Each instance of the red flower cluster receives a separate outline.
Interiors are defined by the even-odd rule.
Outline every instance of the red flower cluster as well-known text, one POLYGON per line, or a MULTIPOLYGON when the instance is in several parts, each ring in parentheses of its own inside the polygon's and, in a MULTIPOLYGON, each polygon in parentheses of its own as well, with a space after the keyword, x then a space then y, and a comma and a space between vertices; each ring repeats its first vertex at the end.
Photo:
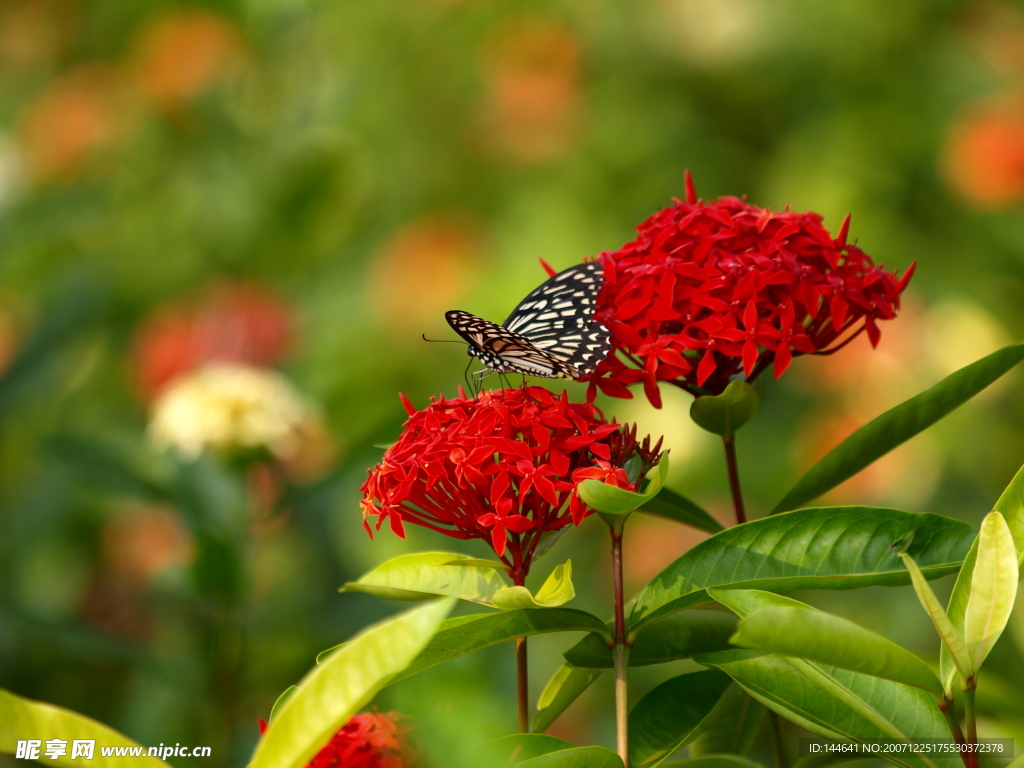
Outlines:
MULTIPOLYGON (((305 768, 413 768, 417 761, 416 753, 408 744, 409 730, 402 725, 398 713, 358 713, 338 730, 327 744, 311 759, 305 768)), ((266 723, 261 718, 260 723, 261 736, 266 730, 266 723)))
POLYGON ((597 476, 633 489, 621 467, 628 456, 620 449, 625 431, 617 423, 609 423, 594 405, 570 403, 564 391, 560 397, 541 387, 484 391, 475 398, 438 399, 419 412, 403 397, 409 416, 399 440, 387 450, 380 464, 372 468, 362 488, 364 525, 372 537, 368 517, 375 517, 378 531, 386 517, 396 535, 404 536, 404 522, 420 525, 459 539, 489 540, 497 555, 509 566, 514 580, 526 575, 541 534, 579 523, 591 510, 579 500, 575 485, 582 476, 597 476))
POLYGON ((134 376, 143 396, 149 400, 174 378, 211 361, 237 362, 258 366, 271 366, 286 354, 292 339, 291 309, 264 287, 245 282, 215 285, 199 298, 173 302, 158 309, 144 321, 135 335, 133 357, 134 376))
POLYGON ((612 396, 630 398, 629 385, 642 381, 650 402, 660 408, 658 381, 670 381, 695 394, 718 394, 741 371, 749 382, 771 364, 778 379, 796 355, 833 353, 865 329, 873 346, 880 338, 877 321, 896 317, 901 295, 915 269, 913 264, 901 278, 877 265, 858 246, 846 244, 849 216, 833 239, 816 213, 772 212, 731 196, 708 202, 698 201, 687 172, 687 198, 655 214, 639 226, 637 239, 616 251, 599 255, 605 266, 605 282, 595 316, 612 331, 613 350, 591 376, 591 398, 595 387, 612 396))

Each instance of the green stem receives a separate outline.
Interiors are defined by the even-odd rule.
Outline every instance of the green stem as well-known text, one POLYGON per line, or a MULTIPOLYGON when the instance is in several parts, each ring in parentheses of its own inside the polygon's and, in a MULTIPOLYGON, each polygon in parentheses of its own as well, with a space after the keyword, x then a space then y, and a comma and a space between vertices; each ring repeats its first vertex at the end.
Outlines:
POLYGON ((615 673, 615 694, 617 750, 624 764, 628 766, 628 670, 629 648, 625 624, 622 561, 622 543, 624 520, 610 527, 612 547, 612 564, 615 610, 615 638, 613 650, 615 673))
POLYGON ((776 768, 788 768, 789 763, 782 732, 781 717, 776 713, 770 710, 769 719, 771 728, 773 745, 775 757, 776 768))
POLYGON ((739 473, 735 449, 735 436, 723 437, 723 438, 731 490, 737 524, 742 524, 746 522, 746 517, 740 484, 739 473))
POLYGON ((617 740, 617 751, 624 765, 628 765, 629 754, 628 741, 628 686, 629 646, 623 643, 615 646, 613 653, 615 673, 616 736, 617 740))

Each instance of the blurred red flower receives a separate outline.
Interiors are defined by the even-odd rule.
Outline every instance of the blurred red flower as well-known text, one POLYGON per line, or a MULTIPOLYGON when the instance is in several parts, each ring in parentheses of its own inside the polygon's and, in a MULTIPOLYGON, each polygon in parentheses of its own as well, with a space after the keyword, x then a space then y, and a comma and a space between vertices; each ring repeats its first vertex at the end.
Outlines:
POLYGON ((293 328, 291 308, 265 287, 253 283, 236 282, 216 285, 197 300, 193 298, 172 302, 156 309, 142 324, 135 335, 133 358, 134 378, 145 400, 150 400, 174 378, 212 361, 242 363, 262 367, 274 364, 286 354, 292 342, 293 328))
POLYGON ((913 264, 901 278, 877 265, 858 246, 846 244, 849 216, 834 239, 822 225, 822 217, 815 213, 771 212, 730 196, 710 202, 698 201, 687 172, 687 198, 651 216, 638 227, 638 238, 614 252, 603 252, 598 258, 605 264, 605 283, 595 316, 612 331, 613 351, 591 376, 591 398, 597 387, 610 396, 630 398, 629 385, 642 381, 651 404, 661 407, 657 381, 668 381, 696 394, 718 394, 740 373, 750 382, 771 364, 776 379, 782 375, 795 355, 831 353, 865 330, 874 346, 880 337, 877 321, 896 317, 901 295, 915 269, 913 264))
POLYGON ((393 531, 404 538, 404 522, 414 523, 459 539, 488 540, 517 583, 525 577, 542 534, 563 528, 571 522, 578 525, 590 511, 575 494, 578 478, 595 476, 632 489, 622 465, 639 451, 633 432, 608 421, 594 405, 570 403, 564 391, 560 397, 539 386, 481 392, 476 398, 439 399, 417 412, 402 395, 409 417, 397 442, 387 450, 381 463, 369 470, 369 477, 362 487, 364 525, 372 537, 368 517, 376 517, 377 531, 387 518, 393 531))
MULTIPOLYGON (((410 730, 402 723, 400 714, 394 712, 384 713, 375 712, 354 715, 309 762, 306 768, 398 768, 413 768, 417 763, 417 754, 409 743, 410 730)), ((261 718, 260 723, 261 735, 265 733, 267 725, 261 718)))

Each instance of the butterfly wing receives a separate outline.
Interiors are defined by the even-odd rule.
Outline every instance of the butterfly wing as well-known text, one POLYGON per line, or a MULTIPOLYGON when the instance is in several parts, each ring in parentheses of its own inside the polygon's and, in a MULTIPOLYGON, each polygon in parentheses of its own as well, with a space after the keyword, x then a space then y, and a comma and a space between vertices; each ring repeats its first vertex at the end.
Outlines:
POLYGON ((611 348, 610 333, 604 325, 594 320, 596 301, 603 282, 603 265, 599 262, 586 262, 558 273, 528 295, 513 311, 504 324, 505 328, 522 336, 535 347, 572 366, 582 376, 592 372, 599 362, 606 357, 611 348))
POLYGON ((472 351, 487 368, 503 373, 513 371, 527 375, 552 378, 578 378, 581 374, 569 363, 542 349, 538 348, 521 334, 463 311, 454 310, 446 313, 446 318, 451 327, 470 344, 472 351))

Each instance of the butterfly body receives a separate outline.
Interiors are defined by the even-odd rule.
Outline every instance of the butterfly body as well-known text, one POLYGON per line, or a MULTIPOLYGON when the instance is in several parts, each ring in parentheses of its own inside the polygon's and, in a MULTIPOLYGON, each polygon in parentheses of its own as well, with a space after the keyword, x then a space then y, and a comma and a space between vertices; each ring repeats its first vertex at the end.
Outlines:
POLYGON ((610 351, 610 334, 606 327, 593 319, 597 297, 603 281, 603 266, 598 262, 588 262, 570 268, 554 276, 532 292, 515 308, 502 326, 456 309, 445 314, 451 327, 469 344, 468 354, 480 360, 485 367, 500 373, 514 372, 541 377, 577 379, 590 373, 610 351))

